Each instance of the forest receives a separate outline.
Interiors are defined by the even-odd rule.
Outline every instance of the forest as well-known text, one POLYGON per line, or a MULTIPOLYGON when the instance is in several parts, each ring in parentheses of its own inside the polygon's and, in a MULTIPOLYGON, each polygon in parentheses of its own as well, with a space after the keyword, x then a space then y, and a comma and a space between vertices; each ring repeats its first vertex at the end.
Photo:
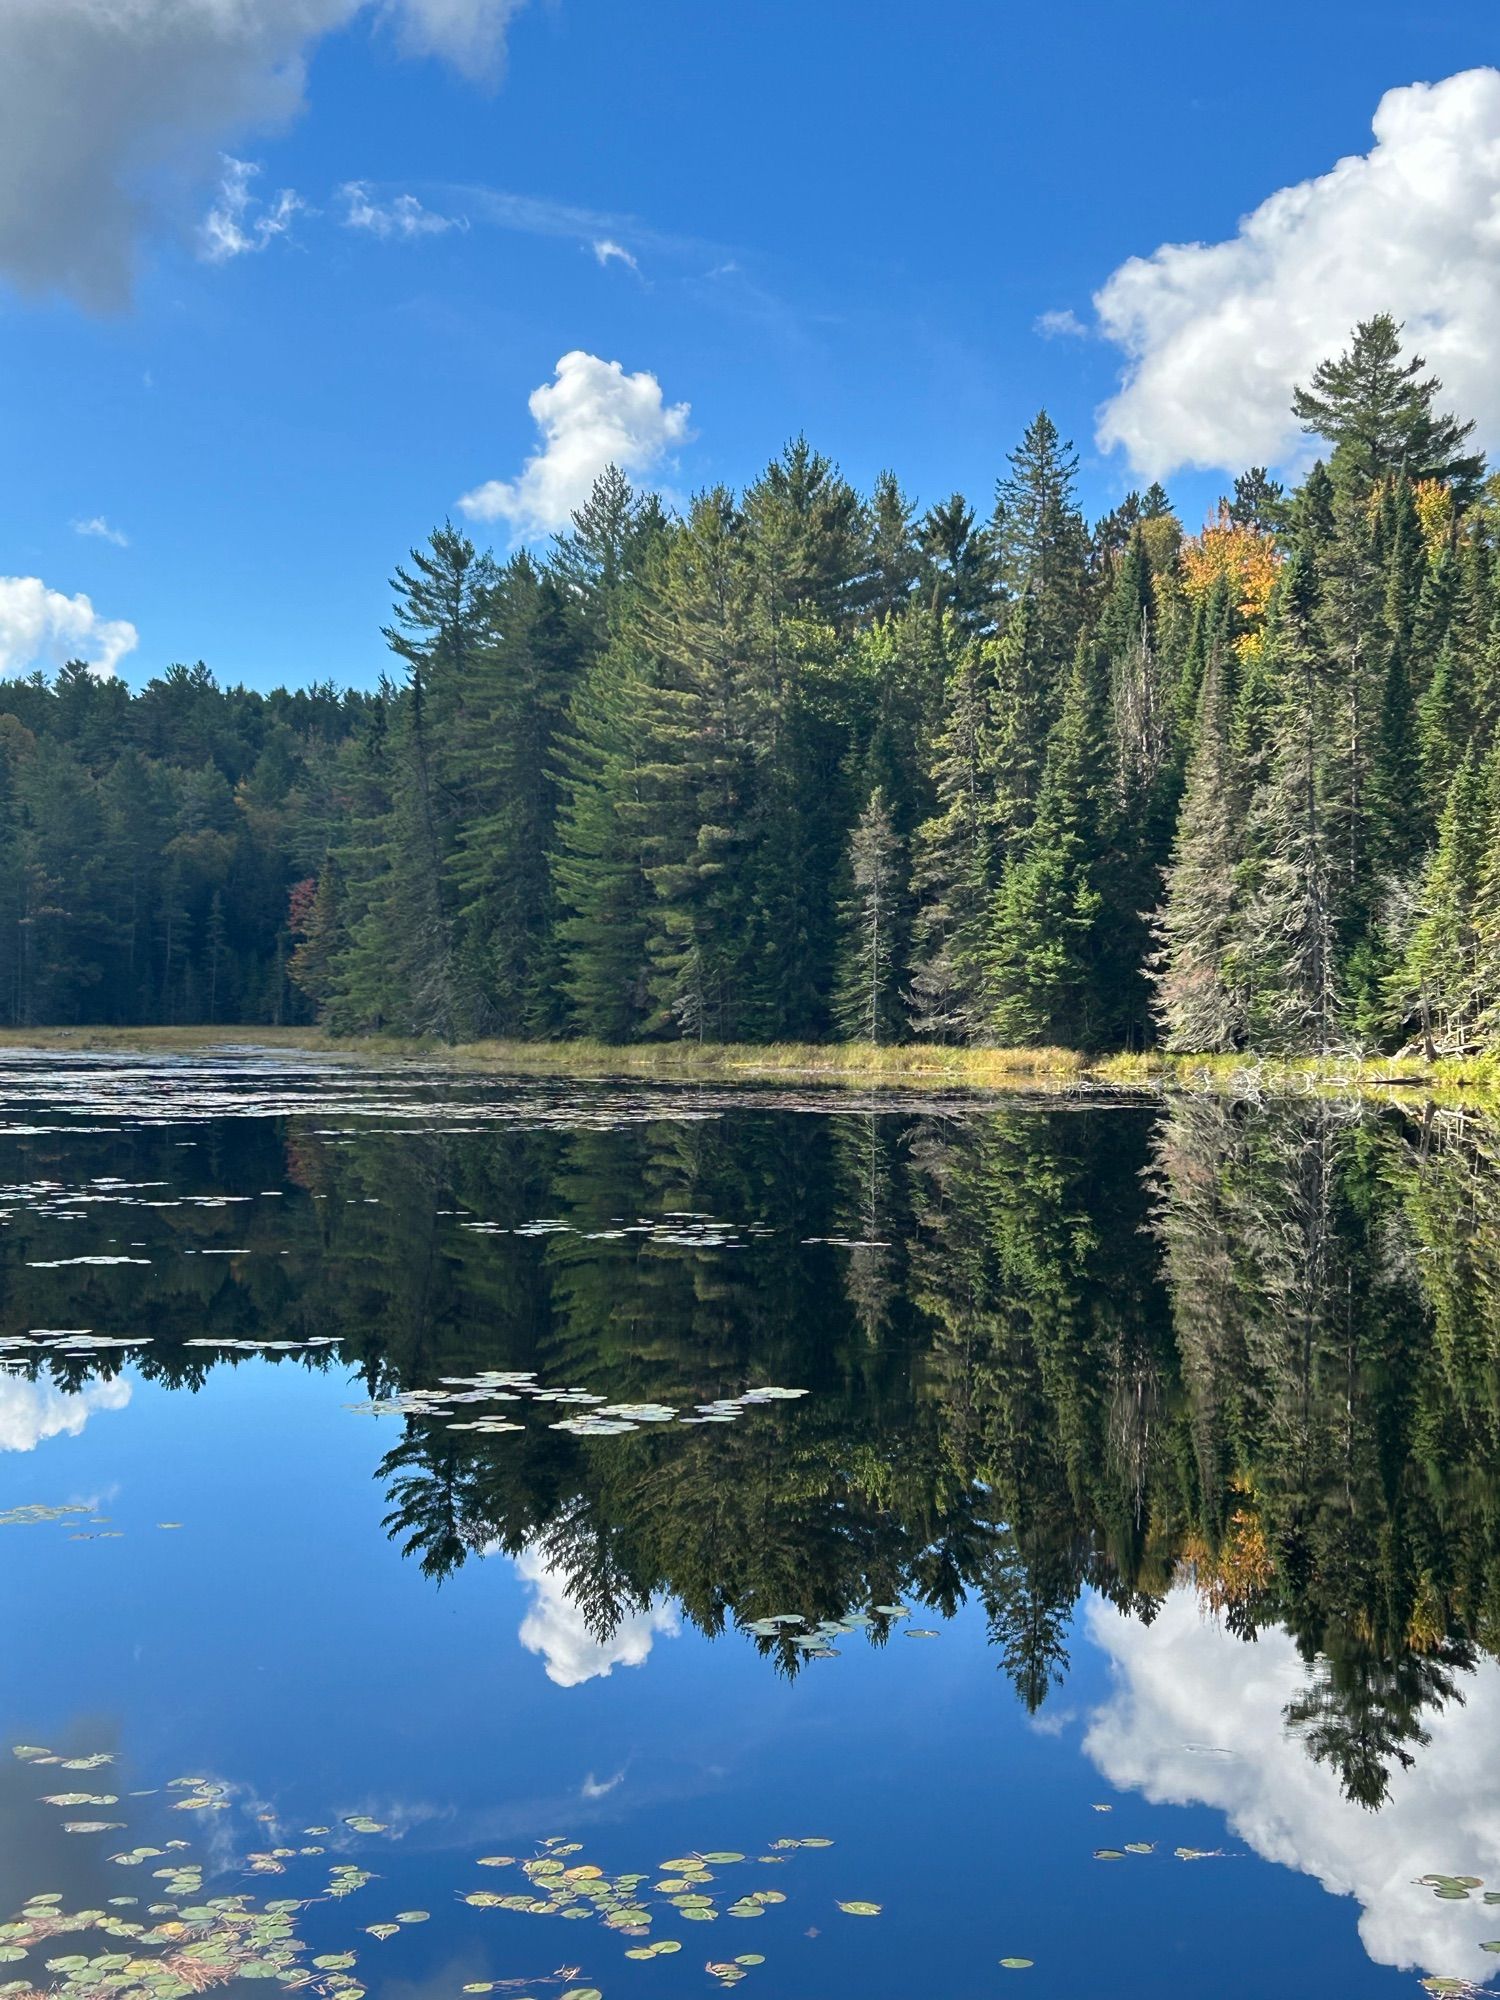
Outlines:
POLYGON ((0 683, 0 1024, 319 1023, 335 1035, 805 1042, 829 1040, 1313 1055, 1382 1051, 1471 1056, 1500 1037, 1500 484, 1390 316, 1363 322, 1293 398, 1316 461, 1293 488, 1252 467, 1195 533, 1156 483, 1089 526, 1077 501, 1077 456, 1043 411, 1007 457, 988 515, 957 493, 919 513, 890 472, 864 497, 801 437, 740 494, 710 488, 674 515, 611 468, 549 552, 496 559, 446 524, 395 573, 391 672, 373 693, 222 688, 206 666, 175 667, 135 692, 80 665, 0 683))

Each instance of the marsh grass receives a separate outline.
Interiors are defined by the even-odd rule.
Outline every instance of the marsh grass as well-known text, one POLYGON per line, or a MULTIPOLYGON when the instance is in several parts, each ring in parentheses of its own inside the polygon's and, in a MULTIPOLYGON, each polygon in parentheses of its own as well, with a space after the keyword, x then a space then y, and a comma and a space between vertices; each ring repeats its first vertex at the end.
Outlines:
POLYGON ((588 1039, 536 1042, 491 1039, 449 1046, 434 1039, 376 1035, 339 1040, 312 1028, 204 1026, 133 1028, 87 1027, 0 1031, 0 1050, 29 1048, 65 1051, 246 1051, 259 1048, 386 1060, 422 1059, 519 1075, 717 1081, 783 1080, 897 1088, 985 1090, 1200 1090, 1253 1096, 1354 1091, 1410 1098, 1420 1092, 1436 1100, 1493 1102, 1500 1094, 1500 1056, 1425 1061, 1415 1057, 1272 1059, 1244 1055, 1177 1056, 1153 1052, 1091 1056, 1061 1048, 962 1048, 928 1044, 876 1046, 863 1043, 736 1045, 690 1042, 613 1045, 588 1039))

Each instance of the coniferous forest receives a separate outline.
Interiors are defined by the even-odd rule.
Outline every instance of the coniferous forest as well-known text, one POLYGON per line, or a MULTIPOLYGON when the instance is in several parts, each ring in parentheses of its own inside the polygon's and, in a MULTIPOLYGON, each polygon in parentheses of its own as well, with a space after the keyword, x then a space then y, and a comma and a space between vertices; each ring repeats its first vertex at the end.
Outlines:
POLYGON ((547 555, 496 560, 446 525, 395 574, 391 674, 374 693, 223 689, 205 667, 174 668, 136 693, 81 666, 0 684, 0 1024, 321 1023, 335 1033, 772 1042, 835 1039, 1310 1054, 1376 1049, 1471 1055, 1500 1038, 1500 486, 1392 319, 1366 321, 1294 397, 1317 462, 1290 490, 1253 467, 1196 532, 1156 484, 1089 526, 1075 498, 1076 455, 1042 412, 1009 455, 988 510, 956 494, 919 513, 889 472, 863 497, 799 437, 740 495, 715 487, 674 516, 611 469, 547 555))

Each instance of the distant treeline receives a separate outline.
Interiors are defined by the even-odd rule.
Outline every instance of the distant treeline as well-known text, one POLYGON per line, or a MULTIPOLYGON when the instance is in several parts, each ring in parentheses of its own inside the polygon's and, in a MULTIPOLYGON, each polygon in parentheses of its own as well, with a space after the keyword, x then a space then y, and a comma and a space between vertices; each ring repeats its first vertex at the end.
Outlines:
POLYGON ((547 556, 495 561, 448 525, 398 573, 390 641, 402 671, 370 695, 221 690, 204 668, 175 669, 134 695, 79 668, 0 685, 0 1021, 12 1023, 322 1020, 333 1032, 769 1042, 842 1038, 1301 1053, 1368 1046, 1468 1053, 1500 1038, 1500 488, 1389 317, 1376 318, 1295 394, 1294 411, 1328 452, 1292 492, 1252 468, 1202 532, 1189 535, 1158 484, 1088 527, 1075 501, 1076 458, 1043 412, 1010 455, 987 520, 957 494, 919 515, 889 473, 866 499, 799 438, 741 496, 714 487, 675 518, 611 469, 547 556))

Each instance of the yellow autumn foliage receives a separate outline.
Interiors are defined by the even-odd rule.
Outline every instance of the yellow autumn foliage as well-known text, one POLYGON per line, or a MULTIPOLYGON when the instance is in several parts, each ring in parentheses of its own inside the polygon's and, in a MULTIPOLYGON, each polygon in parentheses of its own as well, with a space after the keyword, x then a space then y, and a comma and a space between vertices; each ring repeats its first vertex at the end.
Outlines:
POLYGON ((1455 512, 1451 489, 1442 480, 1426 479, 1416 483, 1412 490, 1414 502, 1428 559, 1433 560, 1448 542, 1452 532, 1455 512))
POLYGON ((1232 1607, 1250 1603, 1268 1587, 1275 1576, 1275 1562, 1258 1516, 1239 1510, 1230 1519, 1228 1530, 1216 1555, 1201 1535, 1194 1533, 1184 1539, 1180 1559, 1190 1569, 1201 1604, 1216 1617, 1232 1607))
POLYGON ((1236 640, 1236 651, 1247 660, 1259 653, 1266 612, 1281 562, 1272 537, 1253 526, 1236 524, 1222 501, 1217 516, 1208 522, 1199 536, 1188 538, 1181 551, 1179 567, 1183 591, 1193 606, 1206 599, 1221 580, 1227 580, 1234 592, 1237 612, 1246 628, 1236 640))

